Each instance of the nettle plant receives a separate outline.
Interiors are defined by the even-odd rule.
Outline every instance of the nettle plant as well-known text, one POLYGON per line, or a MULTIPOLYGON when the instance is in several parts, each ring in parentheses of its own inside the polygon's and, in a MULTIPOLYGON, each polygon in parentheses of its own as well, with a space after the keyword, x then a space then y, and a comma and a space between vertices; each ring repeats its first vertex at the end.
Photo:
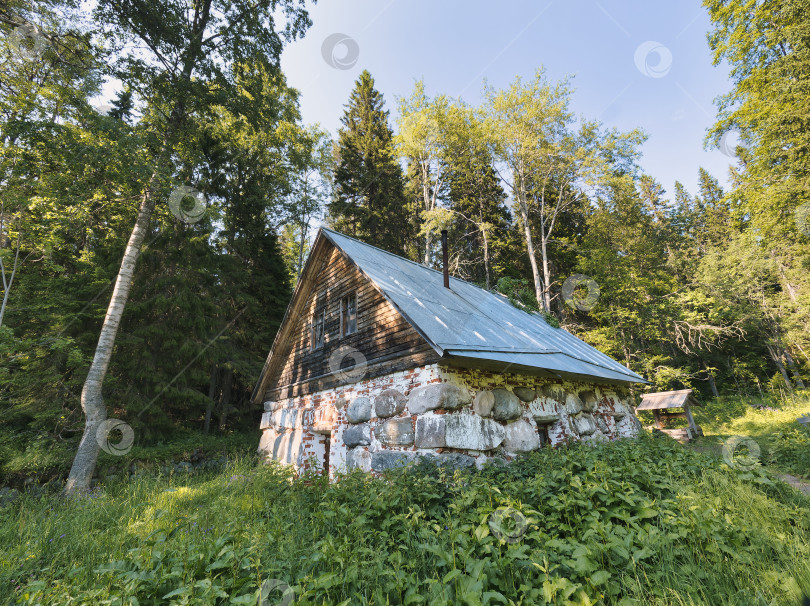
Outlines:
MULTIPOLYGON (((248 460, 218 472, 208 471, 185 478, 147 478, 111 485, 80 509, 46 497, 1 510, 0 539, 8 548, 0 572, 0 588, 11 588, 10 579, 25 579, 11 595, 18 604, 63 603, 65 594, 76 604, 257 604, 266 581, 279 582, 294 595, 290 604, 558 604, 798 604, 810 581, 810 509, 807 498, 773 478, 760 466, 744 471, 727 466, 721 459, 698 454, 664 438, 645 437, 591 446, 577 444, 534 452, 505 466, 463 471, 440 468, 428 462, 375 477, 357 471, 329 483, 322 476, 298 478, 277 464, 257 466, 248 460), (58 549, 47 540, 62 535, 58 549)), ((268 603, 283 599, 276 587, 268 603)))

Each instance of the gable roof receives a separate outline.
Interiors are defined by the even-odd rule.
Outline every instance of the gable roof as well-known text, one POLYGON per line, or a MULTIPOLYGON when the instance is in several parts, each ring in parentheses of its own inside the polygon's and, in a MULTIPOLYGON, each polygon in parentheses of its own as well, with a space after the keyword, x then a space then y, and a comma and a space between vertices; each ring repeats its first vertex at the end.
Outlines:
POLYGON ((475 361, 546 370, 552 375, 575 375, 613 381, 646 383, 643 378, 565 330, 552 327, 539 314, 526 312, 513 306, 505 296, 491 292, 454 277, 450 277, 450 289, 443 287, 443 273, 330 230, 322 228, 321 233, 343 251, 441 355, 462 363, 475 361))
POLYGON ((637 410, 656 410, 674 408, 680 408, 685 405, 696 406, 702 406, 692 394, 692 389, 679 390, 644 394, 637 410))
POLYGON ((645 379, 563 329, 551 327, 539 314, 526 312, 515 307, 505 297, 451 276, 449 289, 444 287, 442 273, 326 228, 321 228, 252 397, 254 401, 262 391, 274 353, 285 339, 292 308, 312 289, 314 279, 312 258, 328 241, 344 254, 443 359, 454 365, 487 368, 499 371, 526 371, 557 378, 583 378, 599 382, 646 383, 645 379))

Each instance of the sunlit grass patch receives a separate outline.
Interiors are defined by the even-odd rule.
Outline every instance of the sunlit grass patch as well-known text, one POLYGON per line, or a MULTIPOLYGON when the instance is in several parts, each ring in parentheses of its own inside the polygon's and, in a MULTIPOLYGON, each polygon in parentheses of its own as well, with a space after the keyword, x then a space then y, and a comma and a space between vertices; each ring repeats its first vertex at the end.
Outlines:
POLYGON ((761 402, 761 407, 755 408, 745 400, 711 402, 706 408, 695 409, 695 417, 704 430, 705 437, 692 446, 698 450, 720 454, 724 442, 733 436, 745 436, 753 438, 759 446, 763 464, 777 470, 810 479, 810 426, 799 424, 796 419, 810 413, 810 396, 804 395, 783 403, 761 402))

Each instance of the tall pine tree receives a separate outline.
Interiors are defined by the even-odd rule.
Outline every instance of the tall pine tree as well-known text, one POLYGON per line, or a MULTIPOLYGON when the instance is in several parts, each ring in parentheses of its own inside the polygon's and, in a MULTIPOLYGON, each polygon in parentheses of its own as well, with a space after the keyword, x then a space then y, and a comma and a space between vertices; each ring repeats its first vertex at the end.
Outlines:
POLYGON ((329 218, 332 226, 361 240, 399 254, 404 252, 408 226, 402 170, 396 160, 392 139, 393 133, 388 123, 389 112, 384 109, 383 95, 374 88, 374 80, 368 71, 364 70, 357 81, 345 110, 339 134, 332 201, 329 206, 329 218))

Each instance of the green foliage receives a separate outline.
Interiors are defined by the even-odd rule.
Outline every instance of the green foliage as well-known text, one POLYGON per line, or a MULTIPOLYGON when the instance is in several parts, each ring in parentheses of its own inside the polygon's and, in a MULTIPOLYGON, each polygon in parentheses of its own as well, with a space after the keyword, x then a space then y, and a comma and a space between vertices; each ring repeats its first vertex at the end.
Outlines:
POLYGON ((667 440, 643 440, 542 450, 506 466, 474 472, 450 472, 427 465, 389 474, 385 481, 354 472, 331 486, 315 475, 293 480, 286 469, 273 465, 256 468, 251 460, 236 461, 223 473, 202 472, 192 477, 141 477, 125 483, 113 481, 89 497, 71 501, 25 496, 21 502, 0 510, 0 539, 6 547, 0 557, 0 590, 18 604, 197 604, 255 603, 263 581, 276 578, 294 589, 295 603, 432 604, 794 604, 810 587, 810 518, 808 500, 757 468, 745 474, 667 440), (516 511, 515 527, 493 524, 493 513, 502 506, 516 511))
POLYGON ((530 311, 538 311, 538 302, 534 296, 534 292, 530 285, 528 280, 524 278, 516 279, 508 276, 504 276, 498 280, 496 287, 499 292, 508 297, 510 303, 518 308, 530 311))
POLYGON ((710 136, 718 144, 726 131, 737 129, 741 134, 743 148, 737 150, 741 160, 737 174, 738 192, 753 223, 770 237, 794 242, 801 238, 794 215, 797 208, 810 200, 806 184, 810 169, 810 132, 801 123, 801 117, 810 114, 810 80, 807 75, 810 63, 810 10, 805 0, 787 0, 778 2, 703 0, 713 24, 709 39, 715 65, 725 61, 731 66, 732 90, 718 99, 720 111, 719 119, 710 136))
POLYGON ((771 443, 767 455, 767 461, 776 466, 802 476, 810 477, 810 427, 796 423, 783 428, 775 430, 771 436, 771 443))

